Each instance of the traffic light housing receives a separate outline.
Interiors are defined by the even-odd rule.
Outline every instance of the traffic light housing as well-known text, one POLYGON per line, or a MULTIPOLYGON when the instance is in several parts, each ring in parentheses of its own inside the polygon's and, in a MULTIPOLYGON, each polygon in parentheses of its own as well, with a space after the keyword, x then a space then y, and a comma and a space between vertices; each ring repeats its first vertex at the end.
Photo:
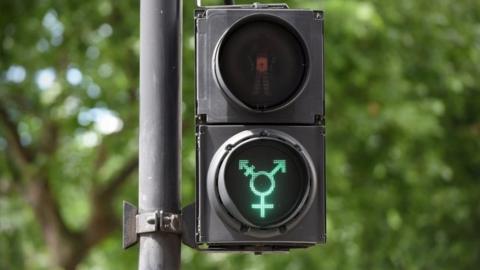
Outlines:
POLYGON ((326 241, 325 214, 325 149, 323 55, 323 13, 319 11, 289 9, 284 5, 255 5, 249 6, 228 6, 200 9, 196 11, 196 101, 197 169, 195 219, 195 246, 210 250, 232 250, 262 252, 305 247, 326 241))

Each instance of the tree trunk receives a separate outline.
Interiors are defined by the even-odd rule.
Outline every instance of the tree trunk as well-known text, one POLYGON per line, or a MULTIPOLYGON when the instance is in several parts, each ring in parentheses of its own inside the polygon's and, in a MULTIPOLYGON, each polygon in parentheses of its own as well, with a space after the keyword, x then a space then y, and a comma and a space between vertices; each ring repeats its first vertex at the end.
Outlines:
POLYGON ((52 264, 59 266, 67 270, 73 270, 85 256, 87 251, 84 247, 79 234, 73 233, 67 229, 61 217, 57 203, 46 179, 40 178, 28 182, 25 191, 25 196, 32 208, 40 226, 52 260, 52 264))

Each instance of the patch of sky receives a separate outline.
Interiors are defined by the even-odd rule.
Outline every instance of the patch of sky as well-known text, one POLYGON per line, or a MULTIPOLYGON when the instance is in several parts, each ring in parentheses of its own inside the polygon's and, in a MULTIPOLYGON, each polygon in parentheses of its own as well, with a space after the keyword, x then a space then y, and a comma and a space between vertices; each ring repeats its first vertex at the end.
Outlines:
POLYGON ((60 45, 63 41, 64 26, 63 25, 58 18, 58 15, 56 11, 52 9, 50 9, 45 15, 42 21, 42 25, 50 32, 51 36, 51 41, 50 41, 52 45, 56 46, 60 45))
POLYGON ((19 65, 11 65, 7 71, 5 75, 7 81, 13 82, 16 83, 20 83, 24 81, 26 77, 26 71, 24 67, 19 65))
POLYGON ((113 69, 111 65, 106 63, 99 66, 98 72, 101 77, 106 78, 111 76, 113 72, 113 69))
POLYGON ((78 142, 81 146, 86 147, 88 148, 97 146, 100 141, 100 138, 98 134, 94 131, 88 131, 80 134, 77 137, 78 142))
POLYGON ((110 24, 104 23, 99 27, 97 31, 98 33, 102 38, 106 38, 112 35, 113 31, 113 29, 110 24))
POLYGON ((108 109, 104 108, 91 108, 93 109, 82 110, 78 115, 77 119, 79 124, 85 126, 89 125, 89 124, 93 123, 96 131, 102 134, 106 135, 114 133, 120 131, 123 127, 123 122, 117 114, 117 113, 108 109))
POLYGON ((66 78, 68 82, 72 85, 78 85, 82 82, 83 76, 80 70, 76 68, 68 68, 66 75, 66 78))
POLYGON ((97 59, 99 57, 100 53, 99 49, 97 47, 93 46, 89 46, 86 51, 86 56, 90 59, 97 59))
POLYGON ((40 52, 44 52, 48 51, 48 50, 50 46, 48 41, 44 38, 40 39, 36 44, 36 49, 40 52))
POLYGON ((35 80, 40 90, 46 90, 50 88, 54 83, 56 78, 56 74, 54 69, 52 68, 47 68, 39 70, 36 74, 36 76, 35 80))
POLYGON ((100 88, 97 84, 93 83, 91 83, 87 88, 87 94, 89 97, 94 99, 99 97, 101 93, 101 89, 100 88))

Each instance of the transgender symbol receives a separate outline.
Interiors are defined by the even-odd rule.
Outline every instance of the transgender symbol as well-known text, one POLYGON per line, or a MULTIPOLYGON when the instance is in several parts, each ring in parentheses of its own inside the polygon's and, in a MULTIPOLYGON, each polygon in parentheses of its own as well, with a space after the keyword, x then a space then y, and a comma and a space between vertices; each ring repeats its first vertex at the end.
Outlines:
POLYGON ((260 197, 260 202, 257 204, 252 204, 251 208, 260 210, 260 217, 263 218, 265 217, 265 209, 274 209, 274 204, 267 204, 265 201, 265 197, 270 195, 274 191, 275 187, 275 175, 279 172, 286 173, 286 160, 274 160, 273 163, 277 165, 269 172, 265 171, 259 171, 255 172, 255 166, 249 164, 249 160, 239 160, 239 170, 244 170, 244 175, 250 178, 249 185, 250 189, 255 195, 260 197), (255 184, 255 180, 260 176, 265 176, 269 181, 269 188, 264 191, 260 191, 256 189, 255 184))

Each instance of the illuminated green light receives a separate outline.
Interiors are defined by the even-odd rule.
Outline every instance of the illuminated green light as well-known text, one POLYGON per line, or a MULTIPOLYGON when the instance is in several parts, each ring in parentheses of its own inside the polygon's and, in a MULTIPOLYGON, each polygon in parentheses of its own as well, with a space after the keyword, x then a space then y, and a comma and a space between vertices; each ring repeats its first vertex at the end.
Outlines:
POLYGON ((279 172, 286 173, 286 160, 274 160, 273 163, 277 165, 269 172, 265 171, 261 171, 255 172, 255 165, 249 165, 249 160, 239 160, 239 170, 244 170, 243 174, 247 177, 250 177, 249 185, 250 189, 255 195, 260 197, 260 202, 257 204, 253 204, 250 206, 254 209, 260 209, 260 217, 263 218, 265 217, 265 209, 274 209, 274 204, 267 204, 265 201, 265 197, 270 195, 275 189, 275 175, 279 172), (268 189, 264 191, 260 191, 256 189, 255 185, 255 181, 259 176, 263 176, 268 179, 270 184, 268 189))

